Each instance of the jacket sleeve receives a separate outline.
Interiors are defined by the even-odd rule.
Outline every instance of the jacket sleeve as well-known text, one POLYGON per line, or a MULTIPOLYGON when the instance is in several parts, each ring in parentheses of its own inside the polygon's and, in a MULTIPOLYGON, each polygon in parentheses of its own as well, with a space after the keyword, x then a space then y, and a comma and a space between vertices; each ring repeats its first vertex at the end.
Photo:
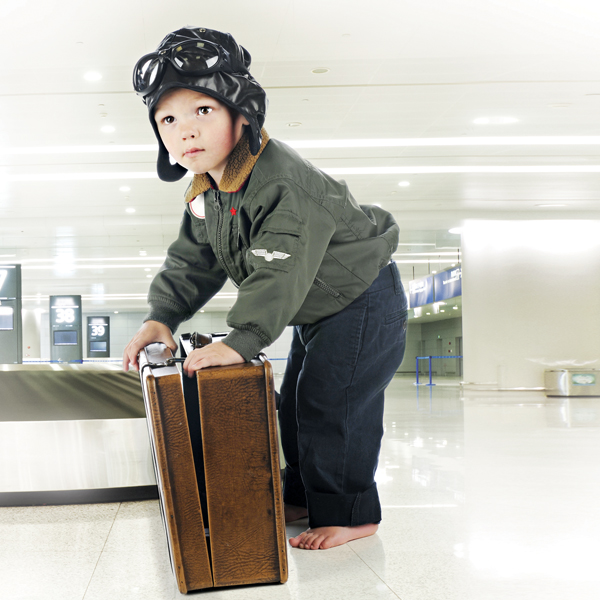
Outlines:
POLYGON ((335 219, 320 202, 303 191, 299 185, 289 180, 267 183, 251 203, 251 246, 246 250, 244 255, 249 275, 241 284, 236 302, 228 314, 227 323, 233 329, 223 341, 248 360, 274 341, 283 331, 300 309, 314 281, 336 227, 335 219))
POLYGON ((167 325, 173 333, 182 322, 190 318, 222 288, 227 278, 219 264, 208 241, 205 222, 198 220, 193 221, 186 206, 178 237, 169 247, 165 262, 151 284, 148 296, 150 311, 143 321, 154 320, 167 325))

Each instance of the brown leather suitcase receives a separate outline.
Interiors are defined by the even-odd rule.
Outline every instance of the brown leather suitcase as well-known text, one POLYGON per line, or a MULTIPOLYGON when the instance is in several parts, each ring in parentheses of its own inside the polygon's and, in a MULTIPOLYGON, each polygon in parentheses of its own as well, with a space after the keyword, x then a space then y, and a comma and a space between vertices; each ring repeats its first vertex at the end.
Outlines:
MULTIPOLYGON (((212 587, 283 582, 287 580, 287 551, 279 466, 274 386, 271 364, 263 357, 240 365, 207 368, 197 372, 195 380, 182 376, 171 353, 163 344, 151 344, 140 353, 140 373, 162 512, 173 572, 181 593, 212 587)), ((190 336, 182 336, 182 356, 191 350, 190 336)))

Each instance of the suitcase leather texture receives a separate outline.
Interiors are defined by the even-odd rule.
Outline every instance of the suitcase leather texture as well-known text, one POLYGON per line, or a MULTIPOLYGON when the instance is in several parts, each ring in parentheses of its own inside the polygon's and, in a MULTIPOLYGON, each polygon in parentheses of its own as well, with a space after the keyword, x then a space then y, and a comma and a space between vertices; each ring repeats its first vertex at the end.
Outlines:
POLYGON ((154 367, 148 365, 164 363, 172 354, 163 344, 151 344, 140 355, 140 372, 162 511, 174 575, 181 593, 205 588, 280 582, 287 582, 287 551, 280 475, 272 365, 265 359, 232 366, 207 368, 196 372, 197 394, 184 396, 181 374, 176 366, 154 367), (199 403, 200 425, 196 422, 198 411, 186 409, 186 402, 199 403), (200 497, 206 497, 205 518, 202 513, 200 497), (203 469, 195 467, 194 456, 203 462, 203 469), (194 434, 194 453, 190 431, 194 434))

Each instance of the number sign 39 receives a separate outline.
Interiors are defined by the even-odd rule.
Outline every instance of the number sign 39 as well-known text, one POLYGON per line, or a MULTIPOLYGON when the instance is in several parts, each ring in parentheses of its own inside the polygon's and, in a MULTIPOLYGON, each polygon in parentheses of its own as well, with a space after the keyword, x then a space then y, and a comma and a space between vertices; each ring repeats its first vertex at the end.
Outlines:
POLYGON ((104 336, 105 332, 105 327, 102 325, 93 325, 91 331, 91 336, 94 337, 100 337, 104 336))

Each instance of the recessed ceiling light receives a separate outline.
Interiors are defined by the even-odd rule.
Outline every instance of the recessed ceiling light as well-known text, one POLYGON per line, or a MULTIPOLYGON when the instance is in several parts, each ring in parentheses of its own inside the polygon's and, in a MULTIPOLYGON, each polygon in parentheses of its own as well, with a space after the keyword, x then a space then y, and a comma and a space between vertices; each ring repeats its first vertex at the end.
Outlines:
POLYGON ((131 214, 136 212, 135 208, 125 208, 126 212, 131 214))
POLYGON ((483 118, 478 118, 473 121, 474 124, 488 125, 493 125, 510 124, 518 122, 518 119, 511 117, 481 117, 483 118))
POLYGON ((435 274, 438 272, 435 270, 433 270, 432 273, 435 274))
POLYGON ((152 271, 150 270, 152 269, 148 268, 143 269, 148 272, 148 271, 152 271))
POLYGON ((439 311, 443 313, 446 311, 442 309, 439 311))
POLYGON ((300 122, 291 122, 286 125, 289 127, 298 127, 302 125, 302 123, 300 122))
POLYGON ((456 306, 451 307, 455 310, 458 310, 458 307, 456 306))
POLYGON ((108 125, 101 127, 101 132, 106 133, 111 133, 115 132, 115 127, 113 126, 108 125))
POLYGON ((330 69, 328 68, 316 68, 311 71, 314 74, 324 74, 328 72, 329 72, 330 69))
POLYGON ((456 227, 448 230, 449 233, 454 234, 460 235, 462 232, 462 228, 460 227, 456 227))
POLYGON ((140 256, 145 256, 147 255, 147 251, 143 250, 140 250, 139 253, 140 256))
POLYGON ((84 74, 85 81, 86 80, 92 82, 98 81, 102 79, 102 75, 99 73, 94 71, 90 71, 84 74))
POLYGON ((428 312, 427 311, 426 315, 430 315, 432 313, 428 312))
POLYGON ((152 278, 152 275, 148 275, 145 277, 149 278, 152 278))
POLYGON ((119 191, 123 192, 127 192, 131 191, 131 188, 127 186, 123 186, 119 188, 119 191))
POLYGON ((118 311, 114 311, 114 314, 118 314, 120 312, 118 311))
POLYGON ((401 187, 406 187, 410 186, 410 182, 406 181, 402 181, 397 184, 401 187))

